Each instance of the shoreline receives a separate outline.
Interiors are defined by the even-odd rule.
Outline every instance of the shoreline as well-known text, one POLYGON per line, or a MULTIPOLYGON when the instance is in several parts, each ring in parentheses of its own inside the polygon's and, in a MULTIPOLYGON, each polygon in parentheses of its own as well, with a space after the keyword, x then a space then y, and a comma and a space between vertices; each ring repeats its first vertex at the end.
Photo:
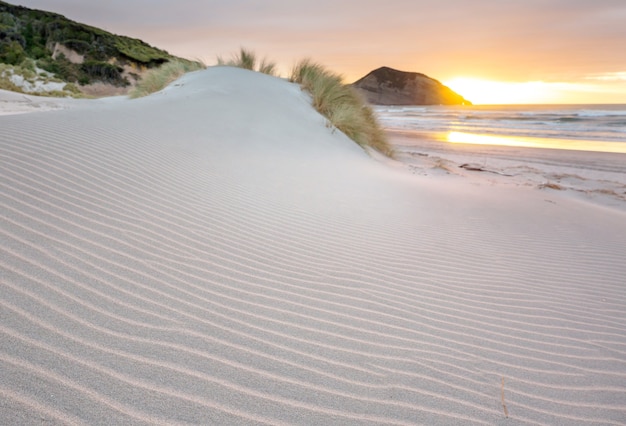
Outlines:
MULTIPOLYGON (((447 175, 465 178, 466 182, 473 184, 499 185, 552 190, 598 204, 626 211, 626 153, 578 150, 574 149, 502 145, 496 144, 451 142, 447 140, 447 133, 410 130, 384 129, 396 154, 396 159, 406 166, 410 173, 425 176, 438 176, 447 175)), ((124 96, 95 99, 76 99, 43 97, 0 90, 0 116, 77 108, 126 100, 124 96)))
POLYGON ((391 144, 396 152, 396 159, 405 165, 414 174, 431 177, 445 175, 461 177, 473 184, 514 186, 556 190, 560 193, 577 196, 585 200, 626 211, 626 154, 560 149, 478 144, 454 143, 446 141, 439 134, 424 132, 391 130, 387 129, 386 133, 391 144))

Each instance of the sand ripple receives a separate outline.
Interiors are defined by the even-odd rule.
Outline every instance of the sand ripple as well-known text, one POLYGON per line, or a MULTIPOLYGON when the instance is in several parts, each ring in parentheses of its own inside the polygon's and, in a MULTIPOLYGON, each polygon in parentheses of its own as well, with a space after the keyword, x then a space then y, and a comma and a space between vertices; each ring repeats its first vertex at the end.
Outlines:
POLYGON ((506 410, 513 424, 618 424, 626 421, 626 258, 626 216, 620 212, 567 199, 547 203, 542 192, 527 189, 479 188, 416 178, 374 162, 342 136, 324 126, 299 89, 285 82, 239 70, 220 68, 186 76, 179 84, 149 98, 60 111, 0 117, 0 251, 1 419, 7 424, 503 424, 506 410))

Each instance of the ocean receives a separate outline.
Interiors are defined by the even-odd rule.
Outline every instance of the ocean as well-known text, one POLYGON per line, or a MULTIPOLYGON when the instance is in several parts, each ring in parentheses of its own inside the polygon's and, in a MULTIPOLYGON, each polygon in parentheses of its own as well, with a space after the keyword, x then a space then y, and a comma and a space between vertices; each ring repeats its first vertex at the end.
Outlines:
POLYGON ((612 104, 610 105, 487 105, 465 106, 378 106, 374 108, 381 124, 386 130, 423 134, 427 134, 437 140, 460 143, 524 146, 539 148, 584 150, 589 151, 626 153, 626 104, 612 104))

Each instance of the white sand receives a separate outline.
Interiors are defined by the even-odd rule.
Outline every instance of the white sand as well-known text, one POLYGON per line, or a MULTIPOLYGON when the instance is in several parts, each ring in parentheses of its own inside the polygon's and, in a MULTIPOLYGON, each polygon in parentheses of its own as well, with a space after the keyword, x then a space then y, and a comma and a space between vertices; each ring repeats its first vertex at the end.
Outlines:
POLYGON ((0 116, 5 115, 12 115, 66 109, 93 107, 108 103, 121 101, 125 97, 116 97, 97 99, 84 99, 62 98, 49 97, 18 93, 0 89, 0 116))
POLYGON ((473 179, 413 174, 401 163, 376 162, 342 135, 327 128, 298 87, 271 77, 229 67, 189 74, 161 93, 134 101, 119 98, 60 110, 0 117, 0 316, 0 418, 4 424, 559 424, 620 424, 626 419, 626 212, 622 209, 523 185, 478 184, 473 179))

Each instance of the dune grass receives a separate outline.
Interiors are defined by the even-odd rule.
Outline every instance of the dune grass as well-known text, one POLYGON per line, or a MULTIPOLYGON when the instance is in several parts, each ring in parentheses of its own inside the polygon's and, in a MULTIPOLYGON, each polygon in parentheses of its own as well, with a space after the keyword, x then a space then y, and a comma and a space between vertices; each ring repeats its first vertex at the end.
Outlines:
POLYGON ((328 71, 322 66, 305 59, 295 65, 290 76, 290 81, 300 84, 302 88, 311 94, 314 108, 328 119, 331 126, 340 130, 362 147, 370 147, 392 158, 394 152, 386 140, 383 130, 379 125, 373 111, 355 90, 350 86, 343 84, 341 76, 328 71))
POLYGON ((206 67, 201 61, 172 60, 154 69, 153 69, 146 74, 129 93, 129 97, 133 99, 143 97, 163 89, 169 84, 188 72, 195 71, 206 68, 206 67))
POLYGON ((233 58, 229 60, 225 60, 218 56, 217 60, 217 64, 223 66, 231 66, 255 71, 274 76, 277 74, 276 64, 264 58, 259 61, 255 53, 244 48, 240 48, 239 53, 233 56, 233 58))

